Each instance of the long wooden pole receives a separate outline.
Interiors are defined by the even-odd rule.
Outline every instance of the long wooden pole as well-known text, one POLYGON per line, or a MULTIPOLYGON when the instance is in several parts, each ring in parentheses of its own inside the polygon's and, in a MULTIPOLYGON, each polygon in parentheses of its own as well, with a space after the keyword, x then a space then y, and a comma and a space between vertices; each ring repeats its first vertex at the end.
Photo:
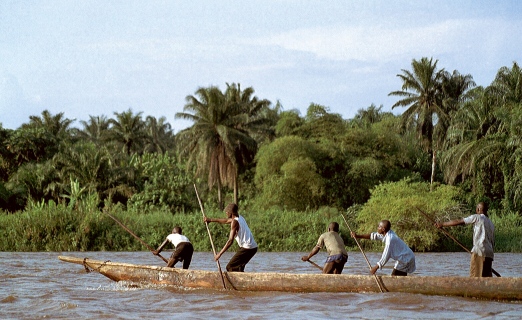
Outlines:
POLYGON ((323 268, 319 266, 319 265, 314 262, 310 260, 306 260, 314 266, 321 270, 323 270, 323 268))
MULTIPOLYGON (((439 228, 437 226, 437 229, 441 230, 443 233, 454 241, 462 248, 467 252, 471 254, 471 251, 467 248, 459 241, 455 238, 446 230, 443 227, 439 228)), ((419 208, 417 206, 416 209, 436 226, 436 221, 434 220, 419 208)), ((492 273, 496 275, 497 277, 501 277, 501 275, 496 271, 492 268, 492 273)))
MULTIPOLYGON (((358 241, 354 236, 354 239, 364 257, 367 263, 370 270, 371 270, 371 265, 368 259, 358 241)), ((382 286, 377 277, 377 275, 373 274, 374 277, 377 284, 378 284, 380 291, 380 292, 384 292, 382 286)), ((341 214, 342 217, 351 233, 352 233, 352 230, 349 225, 345 217, 341 214)))
MULTIPOLYGON (((140 238, 124 225, 113 216, 108 213, 104 211, 102 211, 116 222, 128 232, 138 240, 144 245, 152 252, 154 252, 154 249, 151 247, 140 238)), ((164 262, 168 263, 168 260, 166 259, 158 253, 158 255, 164 262)))
MULTIPOLYGON (((214 256, 216 255, 216 251, 208 224, 209 223, 205 221, 206 228, 208 233, 212 248, 214 256)), ((221 276, 222 282, 224 289, 227 289, 224 278, 221 268, 219 260, 216 260, 217 265, 220 276, 221 276)), ((194 183, 194 188, 196 193, 199 204, 204 218, 206 217, 201 200, 200 199, 197 189, 195 184, 194 183)))

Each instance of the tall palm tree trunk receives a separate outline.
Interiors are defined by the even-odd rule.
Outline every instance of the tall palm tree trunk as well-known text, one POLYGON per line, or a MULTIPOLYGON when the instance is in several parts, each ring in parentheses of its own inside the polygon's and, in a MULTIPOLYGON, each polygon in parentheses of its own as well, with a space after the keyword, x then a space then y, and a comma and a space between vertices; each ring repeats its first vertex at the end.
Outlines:
POLYGON ((222 189, 221 180, 219 179, 217 179, 218 189, 218 203, 220 210, 223 210, 224 208, 222 196, 222 189))
POLYGON ((238 204, 238 192, 239 188, 238 185, 238 170, 236 166, 234 181, 234 192, 233 190, 234 196, 234 203, 238 204))
POLYGON ((430 187, 430 191, 434 190, 433 189, 433 185, 435 176, 436 162, 436 151, 433 151, 432 158, 432 169, 431 176, 430 187))

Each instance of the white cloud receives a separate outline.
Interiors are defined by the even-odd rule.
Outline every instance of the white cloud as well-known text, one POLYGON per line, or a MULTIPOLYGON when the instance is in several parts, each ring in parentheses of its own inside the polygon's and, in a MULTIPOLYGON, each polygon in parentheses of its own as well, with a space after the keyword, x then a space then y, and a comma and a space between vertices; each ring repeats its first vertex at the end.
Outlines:
MULTIPOLYGON (((502 20, 482 20, 470 19, 468 20, 448 20, 418 27, 404 26, 386 26, 382 25, 364 26, 321 27, 298 29, 273 36, 257 39, 258 44, 272 45, 279 46, 285 49, 311 53, 320 58, 342 61, 358 60, 363 61, 377 61, 381 62, 401 60, 406 56, 408 60, 413 57, 433 55, 441 55, 449 53, 457 53, 464 48, 476 47, 476 41, 494 42, 503 41, 506 35, 504 30, 516 30, 516 26, 502 20)), ((482 50, 488 50, 487 46, 482 50)))

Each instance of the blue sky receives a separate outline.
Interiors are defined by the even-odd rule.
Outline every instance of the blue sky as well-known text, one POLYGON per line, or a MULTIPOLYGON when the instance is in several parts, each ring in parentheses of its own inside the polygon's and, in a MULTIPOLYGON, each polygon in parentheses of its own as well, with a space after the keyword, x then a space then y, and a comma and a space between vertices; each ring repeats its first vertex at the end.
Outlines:
MULTIPOLYGON (((90 115, 111 117, 128 109, 157 117, 165 116, 176 132, 191 124, 174 118, 175 113, 183 111, 186 96, 194 94, 199 87, 217 86, 224 90, 227 83, 240 83, 242 88, 253 87, 258 98, 282 103, 284 110, 297 109, 304 115, 310 103, 318 103, 349 120, 358 110, 374 104, 388 111, 397 98, 387 96, 390 91, 401 90, 401 81, 396 75, 403 69, 411 70, 411 60, 429 56, 438 61, 439 68, 472 75, 478 85, 487 86, 492 82, 499 68, 522 62, 522 1, 370 1, 329 0, 321 1, 267 0, 263 1, 126 1, 97 0, 85 1, 17 0, 1 0, 0 5, 0 121, 4 128, 16 129, 32 115, 39 115, 46 109, 55 114, 62 112, 68 119, 88 120, 90 115)), ((396 108, 392 111, 399 115, 404 109, 396 108)))

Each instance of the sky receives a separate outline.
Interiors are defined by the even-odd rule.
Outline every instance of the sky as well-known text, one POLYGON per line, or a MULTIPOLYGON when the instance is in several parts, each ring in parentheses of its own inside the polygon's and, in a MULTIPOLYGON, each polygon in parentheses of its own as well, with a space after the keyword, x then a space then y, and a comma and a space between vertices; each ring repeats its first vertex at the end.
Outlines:
POLYGON ((310 1, 277 0, 221 1, 97 0, 1 0, 0 5, 0 122, 4 128, 15 129, 28 122, 31 115, 40 116, 44 110, 75 120, 74 127, 94 116, 113 118, 114 114, 130 110, 143 116, 165 117, 176 133, 192 124, 175 118, 175 114, 183 111, 187 96, 192 95, 201 87, 218 86, 223 92, 229 83, 241 84, 241 88, 252 87, 258 99, 268 99, 274 106, 278 101, 285 110, 297 109, 303 117, 311 102, 322 105, 346 119, 352 119, 358 111, 373 105, 400 115, 405 108, 391 108, 398 98, 387 94, 401 89, 402 83, 397 76, 404 70, 411 70, 411 62, 426 57, 436 59, 438 68, 472 75, 477 85, 490 85, 501 66, 511 68, 514 62, 522 63, 522 1, 442 0, 437 1, 347 0, 310 1))

